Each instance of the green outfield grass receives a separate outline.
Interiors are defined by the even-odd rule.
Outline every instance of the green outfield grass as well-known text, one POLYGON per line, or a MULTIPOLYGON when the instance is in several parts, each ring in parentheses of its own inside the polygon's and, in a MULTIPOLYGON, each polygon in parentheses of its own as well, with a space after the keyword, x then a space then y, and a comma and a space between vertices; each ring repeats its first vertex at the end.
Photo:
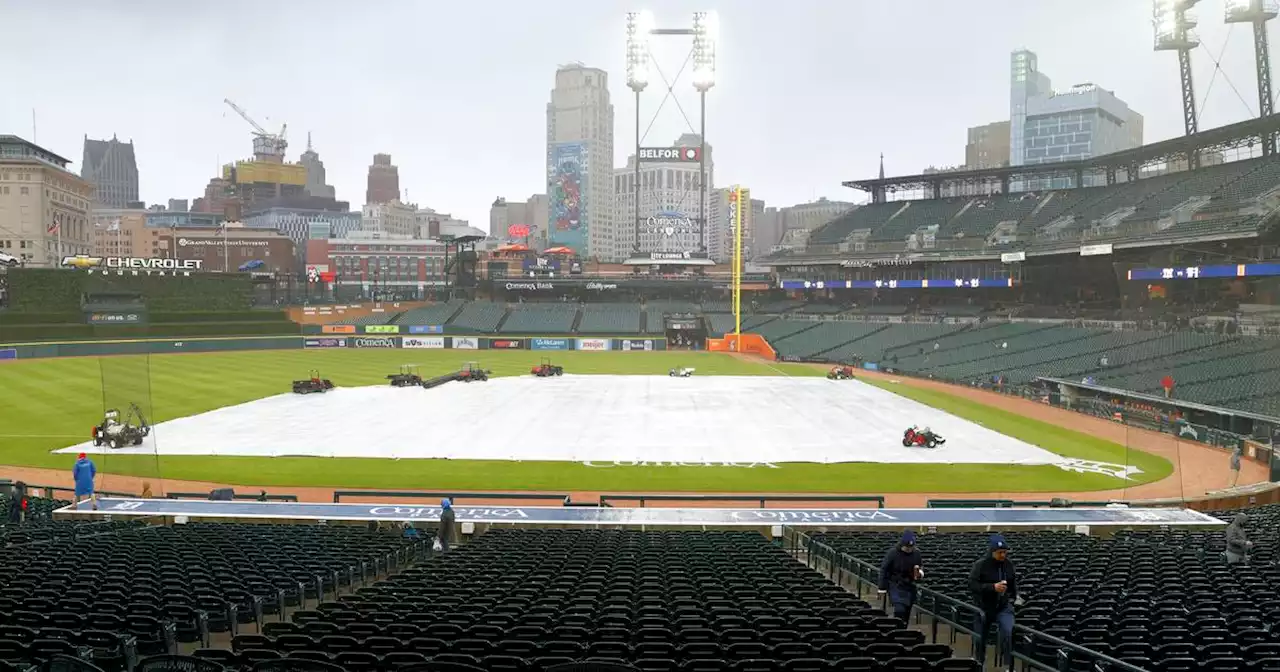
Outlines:
MULTIPOLYGON (((783 464, 773 467, 675 466, 594 467, 576 463, 424 460, 178 456, 171 457, 108 455, 96 459, 103 472, 259 486, 315 486, 380 489, 701 492, 1012 492, 1101 490, 1157 480, 1172 473, 1172 465, 1165 459, 946 394, 884 383, 883 387, 1065 456, 1137 466, 1144 472, 1135 480, 1125 481, 1102 474, 1071 473, 1054 466, 977 465, 783 464)), ((545 354, 574 374, 663 374, 676 366, 695 366, 699 375, 823 375, 823 370, 807 365, 751 361, 724 354, 675 352, 611 353, 360 349, 356 350, 295 350, 28 360, 0 364, 0 464, 69 469, 69 457, 48 452, 88 439, 90 426, 100 419, 104 401, 117 407, 132 399, 149 399, 154 423, 289 391, 289 382, 315 368, 339 386, 386 384, 385 376, 404 364, 418 364, 424 376, 441 374, 474 359, 498 375, 522 375, 545 354)))

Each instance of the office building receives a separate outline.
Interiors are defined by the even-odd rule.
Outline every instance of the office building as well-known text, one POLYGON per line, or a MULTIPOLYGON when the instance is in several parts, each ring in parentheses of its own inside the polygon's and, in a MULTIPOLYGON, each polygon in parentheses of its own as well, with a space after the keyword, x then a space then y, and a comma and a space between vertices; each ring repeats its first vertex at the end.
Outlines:
POLYGON ((247 214, 241 222, 246 229, 254 229, 278 231, 292 242, 301 261, 301 251, 305 249, 306 241, 312 239, 342 238, 361 228, 361 213, 341 211, 279 207, 274 207, 247 214))
POLYGON ((91 254, 95 256, 148 258, 167 257, 167 228, 148 228, 147 223, 149 211, 138 209, 95 208, 90 213, 93 236, 91 254))
MULTIPOLYGON (((710 193, 710 206, 708 210, 708 249, 709 257, 718 264, 731 264, 733 256, 735 212, 732 188, 717 188, 710 193)), ((757 225, 764 217, 766 209, 764 200, 751 198, 749 189, 744 188, 742 191, 750 205, 742 211, 742 253, 744 262, 757 256, 757 225)))
POLYGON ((1010 121, 1000 121, 968 128, 965 151, 965 168, 971 170, 1003 167, 1009 165, 1010 155, 1010 121))
POLYGON ((327 178, 324 164, 319 155, 312 147, 310 133, 308 133, 306 151, 301 154, 299 162, 305 169, 305 192, 311 196, 332 199, 336 198, 335 188, 327 183, 327 178))
POLYGON ((446 249, 442 242, 418 239, 370 231, 360 231, 343 238, 315 239, 307 241, 305 248, 305 261, 308 272, 333 274, 333 283, 328 283, 335 296, 350 298, 360 296, 392 296, 404 300, 425 298, 432 289, 446 284, 446 249))
POLYGON ((397 199, 393 199, 387 202, 366 204, 362 211, 361 231, 376 232, 396 236, 419 237, 419 230, 417 214, 419 210, 415 204, 403 203, 397 199))
POLYGON ((290 238, 276 231, 251 228, 233 224, 225 230, 200 228, 188 229, 179 228, 168 230, 163 241, 168 245, 165 256, 178 259, 201 259, 203 270, 219 272, 237 272, 242 266, 260 273, 292 273, 298 270, 297 260, 301 255, 290 238))
POLYGON ((400 189, 398 167, 391 163, 391 155, 379 153, 374 155, 373 162, 368 168, 367 185, 365 204, 372 205, 386 203, 400 200, 400 189))
MULTIPOLYGON (((641 256, 654 252, 698 252, 703 243, 701 215, 711 220, 710 207, 714 185, 714 164, 712 146, 707 144, 704 157, 708 182, 707 199, 700 210, 700 165, 696 161, 641 162, 639 172, 639 188, 637 184, 635 156, 629 156, 626 167, 615 169, 613 188, 615 203, 612 234, 608 237, 611 243, 600 260, 623 261, 632 257, 638 249, 641 256), (639 245, 636 245, 637 198, 639 201, 639 245)), ((696 134, 683 134, 672 147, 697 147, 702 143, 696 134)), ((707 237, 708 250, 716 234, 709 229, 707 237)))
MULTIPOLYGON (((1025 165, 1080 160, 1138 147, 1142 144, 1143 118, 1112 92, 1092 83, 1078 84, 1064 90, 1053 90, 1050 78, 1039 70, 1037 57, 1032 51, 1018 50, 1011 55, 1010 149, 1010 165, 1025 165)), ((1064 178, 1010 187, 1026 189, 1061 188, 1074 186, 1064 178)), ((1086 187, 1104 184, 1105 178, 1099 175, 1086 175, 1086 187)))
POLYGON ((558 67, 546 111, 547 131, 546 153, 548 214, 547 235, 548 245, 569 247, 585 255, 610 254, 616 247, 615 232, 611 226, 614 210, 613 179, 613 144, 614 110, 610 101, 607 72, 578 63, 558 67))
POLYGON ((544 249, 549 246, 547 234, 548 200, 546 194, 534 194, 524 201, 510 201, 500 196, 491 206, 488 236, 503 240, 509 239, 509 228, 514 225, 523 225, 528 227, 530 233, 526 237, 513 242, 523 242, 538 250, 544 249))
POLYGON ((133 142, 123 143, 113 136, 112 140, 92 140, 85 136, 83 144, 83 157, 80 176, 95 186, 94 203, 103 207, 115 209, 125 208, 139 200, 139 176, 133 142))
POLYGON ((0 250, 31 266, 57 267, 63 256, 91 253, 93 238, 89 218, 93 196, 93 184, 67 170, 70 161, 44 148, 16 136, 0 134, 0 250))

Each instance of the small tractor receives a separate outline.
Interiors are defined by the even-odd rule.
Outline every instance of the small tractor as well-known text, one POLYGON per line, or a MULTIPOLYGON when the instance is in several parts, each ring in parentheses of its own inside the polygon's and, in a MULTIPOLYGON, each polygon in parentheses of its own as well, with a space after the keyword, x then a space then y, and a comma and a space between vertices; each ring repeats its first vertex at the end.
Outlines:
POLYGON ((295 380, 292 384, 292 392, 298 394, 324 393, 330 390, 334 389, 334 385, 330 380, 321 378, 320 374, 318 370, 313 369, 310 372, 309 378, 304 380, 295 380))
POLYGON ((563 367, 552 364, 550 358, 542 357, 540 364, 531 369, 531 374, 537 377, 543 377, 562 376, 564 372, 563 367))
POLYGON ((401 365, 399 373, 386 375, 392 387, 403 387, 422 386, 423 380, 416 365, 401 365))
POLYGON ((854 378, 854 371, 853 367, 845 365, 840 365, 832 368, 827 374, 827 378, 831 380, 846 380, 854 378))
POLYGON ((463 367, 456 375, 456 379, 465 382, 470 382, 474 381, 481 382, 489 380, 492 371, 483 369, 475 362, 467 362, 463 367))
POLYGON ((119 411, 115 409, 110 409, 105 412, 103 422, 93 428, 93 442, 94 446, 109 445, 113 450, 128 446, 137 446, 142 444, 144 439, 149 435, 151 427, 145 418, 141 410, 135 403, 130 403, 128 415, 121 422, 119 411))

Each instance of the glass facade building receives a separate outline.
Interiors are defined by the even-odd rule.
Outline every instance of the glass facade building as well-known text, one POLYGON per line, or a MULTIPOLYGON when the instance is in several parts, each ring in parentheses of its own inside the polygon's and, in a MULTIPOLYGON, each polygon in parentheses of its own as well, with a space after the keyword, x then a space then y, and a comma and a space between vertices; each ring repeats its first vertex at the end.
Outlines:
MULTIPOLYGON (((1080 84, 1063 91, 1054 91, 1049 78, 1039 71, 1035 53, 1020 49, 1012 54, 1010 121, 1010 165, 1026 165, 1080 160, 1137 147, 1142 144, 1143 119, 1112 92, 1090 83, 1080 84)), ((1086 175, 1084 185, 1071 184, 1066 178, 1019 185, 1019 190, 1101 185, 1102 176, 1086 175)))

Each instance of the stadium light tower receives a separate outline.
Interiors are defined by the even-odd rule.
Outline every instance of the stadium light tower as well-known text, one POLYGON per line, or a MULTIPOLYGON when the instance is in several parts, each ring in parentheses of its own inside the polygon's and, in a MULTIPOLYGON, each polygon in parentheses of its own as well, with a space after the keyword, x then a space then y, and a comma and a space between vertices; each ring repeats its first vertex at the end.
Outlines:
MULTIPOLYGON (((648 45, 652 36, 693 36, 693 48, 690 57, 693 67, 693 83, 700 96, 699 199, 700 252, 707 251, 707 225, 706 218, 707 190, 706 159, 706 93, 715 86, 716 64, 716 47, 718 39, 718 19, 714 12, 694 12, 692 28, 655 28, 649 11, 627 13, 627 85, 634 92, 636 109, 635 166, 634 251, 638 252, 640 248, 641 215, 640 172, 641 142, 640 119, 640 94, 647 88, 652 55, 648 45)), ((669 88, 674 87, 674 82, 667 82, 669 88)))
MULTIPOLYGON (((1259 118, 1267 118, 1274 113, 1274 100, 1272 96, 1269 49, 1266 23, 1280 14, 1275 0, 1227 0, 1225 7, 1225 23, 1253 23, 1256 71, 1259 102, 1259 118)), ((1262 140, 1262 149, 1264 156, 1274 155, 1276 151, 1276 139, 1273 133, 1264 133, 1262 140)))
POLYGON ((1200 44, 1194 30, 1197 24, 1196 19, 1187 12, 1199 0, 1153 0, 1154 49, 1158 51, 1178 51, 1182 91, 1185 133, 1190 136, 1198 131, 1198 125, 1190 60, 1190 51, 1200 44))
POLYGON ((638 252, 640 247, 640 170, 639 149, 641 144, 640 95, 648 85, 650 53, 649 42, 653 29, 652 15, 646 11, 627 13, 626 70, 628 87, 634 92, 636 117, 635 122, 635 144, 636 150, 634 170, 634 250, 638 252))

